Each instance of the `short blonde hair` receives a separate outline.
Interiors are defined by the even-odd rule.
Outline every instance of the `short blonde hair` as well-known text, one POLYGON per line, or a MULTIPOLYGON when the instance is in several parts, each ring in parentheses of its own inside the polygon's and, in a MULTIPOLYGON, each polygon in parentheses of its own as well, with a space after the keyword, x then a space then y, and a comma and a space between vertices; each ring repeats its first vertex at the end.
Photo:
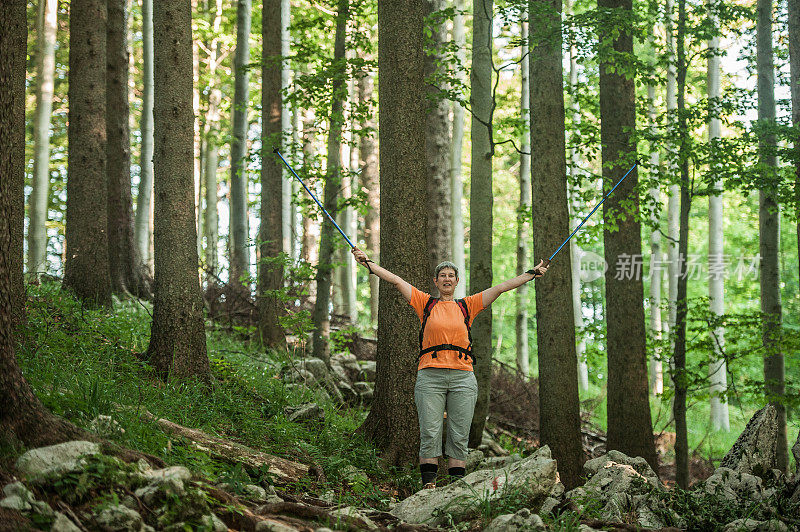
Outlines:
POLYGON ((448 268, 452 269, 455 273, 457 278, 459 278, 459 272, 457 266, 453 263, 449 261, 444 261, 436 266, 434 278, 438 278, 439 273, 444 269, 448 268))

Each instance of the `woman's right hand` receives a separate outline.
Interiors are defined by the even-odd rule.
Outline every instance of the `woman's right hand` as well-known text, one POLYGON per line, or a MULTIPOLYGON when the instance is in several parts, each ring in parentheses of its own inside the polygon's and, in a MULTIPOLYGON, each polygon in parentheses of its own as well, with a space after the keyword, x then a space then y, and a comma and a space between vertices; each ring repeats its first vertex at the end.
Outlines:
POLYGON ((351 251, 354 257, 357 262, 366 266, 369 259, 363 251, 356 247, 353 247, 351 251))

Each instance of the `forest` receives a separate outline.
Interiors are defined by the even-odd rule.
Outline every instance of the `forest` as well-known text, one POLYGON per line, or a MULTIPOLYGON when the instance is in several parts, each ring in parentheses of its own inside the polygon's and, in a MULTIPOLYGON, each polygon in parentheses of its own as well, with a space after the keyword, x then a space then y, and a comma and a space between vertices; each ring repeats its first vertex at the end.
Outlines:
POLYGON ((95 0, 1 0, 0 5, 0 487, 0 530, 107 531, 185 530, 312 531, 343 530, 666 530, 800 531, 800 97, 800 0, 95 0), (475 382, 466 415, 451 385, 430 422, 428 381, 438 370, 475 382), (451 307, 458 332, 433 346, 451 307))

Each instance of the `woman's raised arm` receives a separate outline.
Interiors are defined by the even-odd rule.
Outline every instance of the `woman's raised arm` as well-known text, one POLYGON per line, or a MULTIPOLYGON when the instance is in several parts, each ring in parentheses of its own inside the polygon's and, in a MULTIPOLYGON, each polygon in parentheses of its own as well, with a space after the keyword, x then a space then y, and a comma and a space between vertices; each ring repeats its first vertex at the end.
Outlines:
POLYGON ((370 273, 377 275, 380 278, 394 285, 400 292, 406 300, 410 302, 412 295, 412 286, 400 277, 370 260, 363 251, 355 246, 351 251, 356 261, 369 269, 370 273))
POLYGON ((543 276, 549 267, 544 265, 544 261, 541 261, 536 267, 514 278, 505 281, 482 292, 482 303, 485 308, 495 301, 499 295, 505 292, 516 288, 535 278, 543 276))

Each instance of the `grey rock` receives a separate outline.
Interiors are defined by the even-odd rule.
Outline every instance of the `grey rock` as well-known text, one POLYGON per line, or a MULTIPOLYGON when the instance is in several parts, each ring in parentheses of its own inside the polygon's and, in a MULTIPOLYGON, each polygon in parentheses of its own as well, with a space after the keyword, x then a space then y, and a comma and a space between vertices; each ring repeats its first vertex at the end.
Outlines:
POLYGON ((81 529, 74 524, 68 517, 61 513, 56 513, 55 518, 51 526, 50 532, 81 532, 81 529))
POLYGON ((584 470, 589 478, 585 485, 569 492, 565 495, 580 504, 588 500, 597 501, 603 505, 600 513, 604 519, 612 521, 622 521, 624 516, 642 508, 643 520, 649 522, 655 520, 655 514, 647 508, 650 491, 655 490, 662 490, 663 488, 658 478, 644 459, 640 457, 631 458, 618 451, 610 451, 609 453, 584 463, 584 470))
POLYGON ((353 383, 353 387, 356 392, 363 398, 364 395, 369 395, 371 396, 374 392, 372 384, 362 381, 357 382, 353 383))
POLYGON ((501 446, 495 442, 491 435, 487 431, 483 431, 481 443, 478 447, 478 449, 484 452, 488 456, 506 456, 510 453, 501 446))
POLYGON ((317 381, 313 373, 301 367, 293 367, 288 370, 287 377, 288 381, 294 383, 302 383, 308 385, 314 385, 317 381))
POLYGON ((183 466, 174 466, 166 468, 144 472, 145 477, 151 480, 156 480, 172 478, 184 481, 190 480, 192 475, 189 469, 183 466))
POLYGON ((768 521, 759 521, 747 518, 742 518, 729 523, 723 528, 723 532, 788 532, 789 529, 787 525, 780 521, 775 519, 768 521))
POLYGON ((46 501, 34 501, 30 503, 32 507, 33 512, 37 514, 42 515, 49 518, 53 518, 55 515, 55 513, 46 501))
POLYGON ((213 532, 227 532, 228 528, 226 524, 216 515, 212 513, 204 516, 200 519, 201 524, 208 528, 213 532))
POLYGON ((304 369, 310 372, 314 377, 317 381, 321 381, 325 379, 328 373, 328 368, 324 361, 318 358, 313 357, 304 360, 303 365, 304 369))
POLYGON ((360 396, 355 390, 348 382, 344 381, 339 381, 337 384, 339 390, 345 402, 352 405, 358 404, 360 400, 360 396))
POLYGON ((307 403, 295 406, 288 406, 284 408, 284 412, 286 415, 288 420, 297 422, 304 421, 324 421, 325 417, 325 411, 316 403, 307 403))
POLYGON ((7 485, 3 488, 3 493, 8 497, 16 495, 26 502, 33 502, 35 499, 32 492, 21 482, 17 481, 18 482, 11 483, 7 485))
POLYGON ((375 382, 376 378, 376 361, 359 361, 359 366, 360 372, 364 380, 371 382, 375 382))
MULTIPOLYGON (((352 517, 364 521, 370 530, 380 528, 373 521, 357 509, 351 506, 350 506, 330 511, 330 514, 338 519, 346 517, 352 517)), ((341 527, 337 526, 337 528, 347 528, 345 527, 341 527)))
POLYGON ((179 497, 184 496, 186 492, 183 481, 179 477, 168 476, 170 477, 158 478, 153 479, 150 484, 135 491, 135 495, 148 505, 152 505, 163 498, 172 496, 179 497))
POLYGON ((99 415, 91 421, 89 425, 89 430, 98 434, 104 437, 115 436, 120 435, 125 433, 125 431, 118 422, 108 415, 99 415))
POLYGON ((124 506, 120 505, 114 505, 106 508, 99 513, 95 519, 99 529, 108 532, 139 532, 143 530, 144 524, 142 517, 139 513, 124 506))
POLYGON ((467 473, 471 473, 479 468, 479 464, 484 460, 485 454, 481 451, 477 449, 472 449, 467 456, 465 468, 467 473))
POLYGON ((326 527, 316 528, 315 532, 335 532, 331 529, 326 527))
POLYGON ((73 441, 30 450, 23 454, 16 462, 17 469, 25 477, 38 480, 53 476, 81 470, 85 465, 85 456, 100 454, 100 446, 96 443, 85 441, 73 441))
POLYGON ((543 503, 539 511, 540 514, 548 514, 552 512, 560 502, 558 499, 551 497, 547 497, 543 503))
POLYGON ((546 530, 546 526, 540 516, 532 513, 529 509, 524 508, 513 514, 507 514, 496 517, 484 530, 484 532, 509 532, 546 530))
POLYGON ((32 508, 31 503, 23 499, 17 495, 11 495, 0 500, 0 507, 12 510, 21 511, 30 511, 32 508))
POLYGON ((564 485, 559 481, 554 486, 550 493, 550 497, 560 500, 562 500, 564 496, 566 490, 564 485))
POLYGON ((720 497, 732 502, 740 500, 762 500, 770 495, 763 488, 761 478, 750 474, 732 470, 725 467, 719 467, 714 474, 703 482, 702 488, 706 493, 720 497))
POLYGON ((360 373, 361 369, 358 363, 357 357, 355 355, 347 353, 340 353, 332 355, 331 359, 331 366, 337 365, 342 367, 346 372, 348 376, 348 380, 355 377, 360 373))
POLYGON ((522 460, 522 456, 517 453, 514 453, 507 456, 494 456, 486 458, 478 464, 478 469, 501 469, 509 465, 522 460))
POLYGON ((442 525, 448 521, 448 513, 456 523, 477 514, 479 504, 496 500, 511 492, 520 495, 527 501, 526 505, 532 508, 537 507, 544 501, 557 481, 556 461, 552 459, 549 447, 543 446, 532 455, 499 471, 479 470, 469 474, 459 481, 434 490, 422 490, 400 502, 391 512, 395 517, 410 523, 422 523, 435 526, 442 525))
POLYGON ((330 367, 330 371, 331 373, 337 381, 350 385, 351 381, 344 367, 336 362, 332 359, 330 367))
POLYGON ((776 467, 777 445, 777 434, 778 426, 776 409, 772 405, 768 405, 754 414, 737 440, 721 462, 720 466, 736 471, 762 477, 772 469, 776 467))
POLYGON ((244 486, 244 491, 246 495, 250 498, 259 501, 264 501, 267 497, 267 491, 260 486, 252 484, 248 484, 244 486))
POLYGON ((284 523, 275 520, 269 519, 265 519, 257 523, 255 528, 255 532, 295 532, 298 530, 296 528, 289 526, 284 523))

